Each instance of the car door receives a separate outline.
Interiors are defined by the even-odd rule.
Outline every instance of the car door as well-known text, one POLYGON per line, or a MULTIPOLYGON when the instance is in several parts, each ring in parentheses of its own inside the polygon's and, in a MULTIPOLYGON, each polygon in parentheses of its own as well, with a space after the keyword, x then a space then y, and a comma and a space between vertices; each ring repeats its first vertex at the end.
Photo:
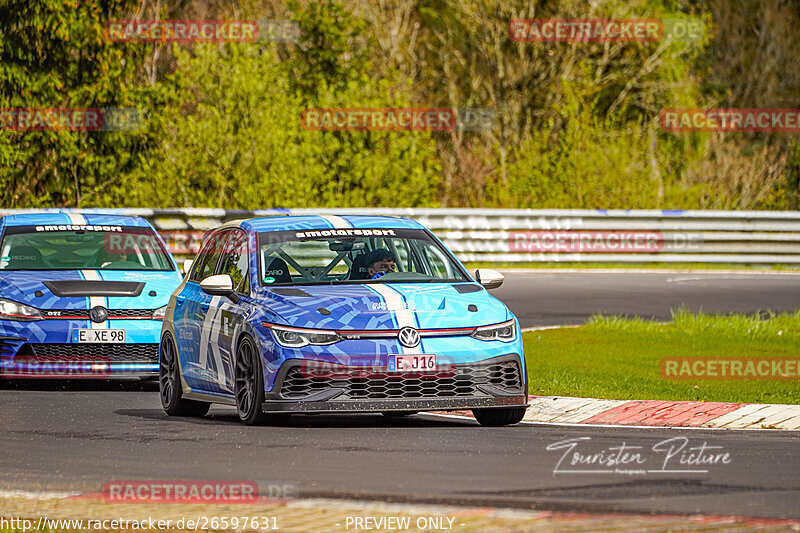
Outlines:
POLYGON ((250 293, 249 266, 250 258, 247 235, 243 230, 235 229, 228 235, 217 273, 231 276, 234 289, 238 296, 238 301, 225 296, 213 298, 209 303, 207 316, 211 317, 208 328, 203 330, 203 335, 209 335, 201 340, 201 345, 209 346, 205 357, 205 363, 213 374, 212 392, 234 394, 235 342, 242 330, 250 303, 250 293))
POLYGON ((210 235, 198 255, 183 289, 176 297, 174 317, 174 327, 182 374, 185 381, 192 389, 206 391, 214 390, 214 373, 208 363, 209 357, 208 334, 213 316, 208 314, 211 302, 222 297, 206 294, 200 287, 201 281, 217 272, 227 238, 231 235, 231 230, 224 230, 210 235))

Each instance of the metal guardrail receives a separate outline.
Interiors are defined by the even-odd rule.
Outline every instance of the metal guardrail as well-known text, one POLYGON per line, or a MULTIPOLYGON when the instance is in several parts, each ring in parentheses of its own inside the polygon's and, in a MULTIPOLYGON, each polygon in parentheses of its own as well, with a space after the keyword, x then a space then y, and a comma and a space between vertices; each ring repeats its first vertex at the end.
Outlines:
POLYGON ((462 261, 479 262, 581 262, 773 264, 800 264, 800 212, 652 210, 469 209, 465 208, 309 208, 271 209, 251 211, 195 208, 175 209, 129 209, 36 210, 0 210, 0 215, 49 211, 140 215, 151 221, 167 240, 173 253, 184 256, 195 253, 204 232, 228 220, 264 216, 316 214, 327 215, 386 215, 412 218, 433 230, 462 261))

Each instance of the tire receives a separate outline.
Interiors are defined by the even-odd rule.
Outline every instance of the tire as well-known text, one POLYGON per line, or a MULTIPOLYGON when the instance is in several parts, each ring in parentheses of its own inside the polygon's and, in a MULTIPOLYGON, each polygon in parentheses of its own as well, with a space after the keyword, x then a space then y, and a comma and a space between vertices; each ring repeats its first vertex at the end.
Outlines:
POLYGON ((171 416, 187 416, 198 417, 206 415, 210 407, 210 403, 184 399, 182 389, 175 346, 169 334, 165 334, 162 338, 160 350, 159 365, 159 390, 162 406, 167 414, 171 416))
POLYGON ((234 373, 234 388, 237 411, 240 420, 246 425, 282 425, 289 421, 290 415, 284 414, 265 414, 261 408, 265 398, 263 372, 260 356, 251 337, 244 335, 238 343, 236 355, 236 363, 234 373))
POLYGON ((473 409, 472 412, 478 422, 483 426, 495 427, 519 423, 523 418, 527 409, 526 407, 514 407, 510 408, 473 409))
POLYGON ((390 418, 405 417, 413 415, 418 413, 420 411, 407 410, 409 411, 386 411, 382 412, 382 415, 390 418))

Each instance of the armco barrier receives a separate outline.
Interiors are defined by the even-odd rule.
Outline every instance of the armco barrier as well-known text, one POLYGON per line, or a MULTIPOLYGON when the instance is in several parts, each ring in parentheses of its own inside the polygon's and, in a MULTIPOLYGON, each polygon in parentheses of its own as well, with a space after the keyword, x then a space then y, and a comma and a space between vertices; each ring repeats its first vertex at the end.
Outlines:
POLYGON ((624 210, 558 210, 430 208, 272 209, 251 211, 195 208, 175 209, 132 209, 39 210, 0 210, 0 214, 52 211, 117 213, 143 216, 152 222, 165 237, 175 255, 188 256, 196 252, 203 233, 225 221, 258 216, 319 214, 324 215, 385 215, 410 217, 431 228, 462 261, 499 262, 622 262, 635 263, 658 262, 749 264, 800 264, 800 212, 738 211, 624 210))

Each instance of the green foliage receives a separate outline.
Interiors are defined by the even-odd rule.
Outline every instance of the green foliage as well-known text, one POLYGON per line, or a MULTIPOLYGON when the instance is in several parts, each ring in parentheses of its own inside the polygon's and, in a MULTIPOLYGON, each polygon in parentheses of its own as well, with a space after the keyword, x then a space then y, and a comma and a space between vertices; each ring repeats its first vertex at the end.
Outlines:
POLYGON ((302 37, 289 63, 289 67, 292 71, 290 86, 309 98, 318 97, 320 88, 326 86, 335 91, 346 89, 350 83, 368 81, 370 68, 367 52, 368 44, 365 40, 366 21, 353 16, 344 7, 333 0, 325 0, 318 2, 311 2, 303 8, 296 0, 292 0, 288 5, 298 26, 302 37))
POLYGON ((683 310, 675 310, 672 322, 661 324, 645 319, 600 315, 592 317, 584 327, 528 332, 523 334, 529 377, 529 389, 532 394, 620 399, 684 400, 800 404, 800 392, 796 380, 710 379, 677 380, 665 379, 659 370, 663 358, 697 357, 710 358, 767 357, 796 359, 800 336, 800 312, 773 314, 766 316, 693 314, 683 310))
POLYGON ((778 194, 783 197, 784 202, 781 202, 790 209, 796 210, 800 210, 800 143, 796 140, 792 140, 791 147, 791 151, 786 173, 778 194))
MULTIPOLYGON (((104 2, 93 0, 16 0, 0 4, 0 19, 3 23, 0 33, 0 108, 98 108, 135 106, 144 90, 136 86, 145 50, 131 45, 108 45, 103 34, 105 18, 134 9, 136 0, 115 0, 104 2)), ((60 205, 81 205, 85 196, 135 165, 135 154, 147 148, 149 140, 134 132, 74 131, 4 131, 0 132, 0 204, 13 207, 60 205)))
POLYGON ((575 208, 635 208, 650 205, 655 201, 657 189, 652 182, 645 156, 647 152, 647 133, 643 127, 631 124, 616 127, 593 116, 590 110, 574 101, 561 107, 568 119, 554 140, 546 130, 535 132, 529 140, 511 151, 508 186, 495 182, 489 190, 496 205, 513 205, 526 208, 548 208, 569 205, 575 208))
POLYGON ((301 112, 308 107, 342 107, 358 100, 364 106, 407 105, 402 92, 384 80, 372 82, 363 76, 360 83, 352 81, 335 89, 322 80, 315 86, 321 98, 312 102, 292 90, 291 72, 278 59, 272 48, 255 45, 198 46, 190 53, 176 48, 178 69, 167 81, 183 99, 153 112, 150 128, 167 132, 151 158, 102 199, 99 205, 175 206, 182 205, 239 208, 299 207, 320 205, 331 206, 429 205, 435 201, 430 186, 438 179, 434 143, 427 133, 361 132, 320 132, 303 129, 301 112))
POLYGON ((703 5, 672 0, 609 0, 604 2, 500 0, 369 2, 358 0, 245 0, 234 5, 220 0, 184 0, 166 5, 134 0, 7 0, 0 7, 0 107, 138 107, 145 122, 135 132, 0 131, 0 205, 10 207, 43 206, 209 206, 235 208, 286 206, 479 206, 483 207, 797 209, 800 204, 800 147, 789 135, 666 133, 659 129, 658 115, 664 108, 745 107, 793 107, 800 92, 800 78, 787 67, 797 52, 800 19, 788 4, 748 1, 703 5), (174 45, 106 42, 102 28, 109 19, 134 17, 292 19, 300 29, 300 42, 274 44, 174 45), (403 107, 491 108, 496 118, 489 129, 443 133, 387 132, 317 132, 304 129, 300 117, 308 107, 403 107), (507 33, 511 18, 663 18, 668 29, 687 22, 702 30, 690 40, 669 38, 661 42, 579 43, 515 43, 507 33))
POLYGON ((800 343, 800 311, 792 313, 769 313, 748 315, 742 314, 716 315, 704 313, 693 313, 684 307, 671 310, 671 322, 665 324, 637 317, 630 318, 614 315, 593 315, 587 322, 586 326, 599 331, 619 330, 645 332, 666 331, 687 335, 709 335, 738 338, 750 341, 777 341, 785 344, 800 343))

